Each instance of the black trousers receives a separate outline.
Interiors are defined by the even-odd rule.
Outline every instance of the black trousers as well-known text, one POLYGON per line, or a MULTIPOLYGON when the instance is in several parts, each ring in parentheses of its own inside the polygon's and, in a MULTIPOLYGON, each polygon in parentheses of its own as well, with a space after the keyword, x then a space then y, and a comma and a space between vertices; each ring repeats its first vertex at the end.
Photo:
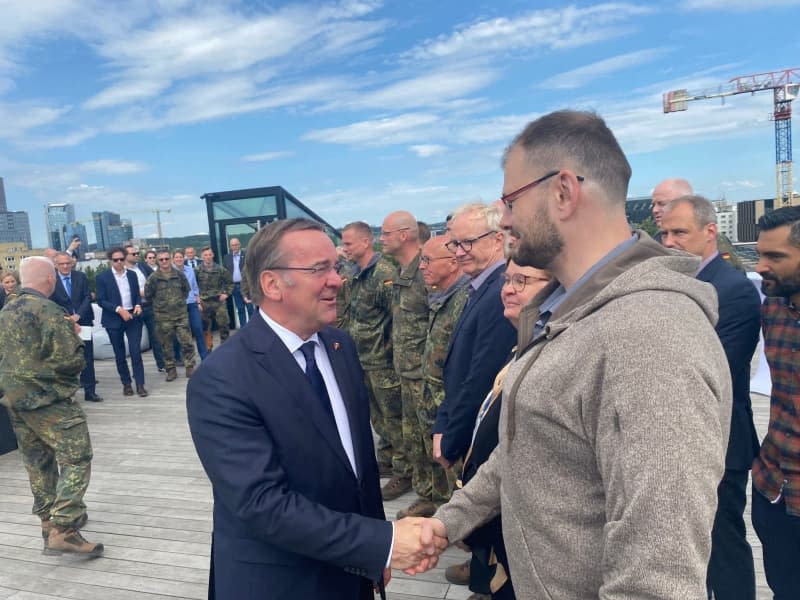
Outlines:
POLYGON ((717 490, 718 505, 712 530, 712 546, 707 575, 708 598, 713 592, 715 600, 756 600, 756 587, 752 549, 746 538, 746 527, 744 519, 748 471, 726 469, 717 490))
POLYGON ((84 390, 85 395, 94 395, 96 387, 96 377, 94 364, 93 343, 90 339, 89 340, 84 341, 84 356, 86 365, 80 376, 80 382, 84 390))
POLYGON ((783 498, 776 504, 771 503, 754 487, 752 491, 752 524, 762 544, 764 565, 767 582, 774 595, 774 600, 797 600, 800 596, 800 517, 789 515, 786 511, 786 506, 783 498))

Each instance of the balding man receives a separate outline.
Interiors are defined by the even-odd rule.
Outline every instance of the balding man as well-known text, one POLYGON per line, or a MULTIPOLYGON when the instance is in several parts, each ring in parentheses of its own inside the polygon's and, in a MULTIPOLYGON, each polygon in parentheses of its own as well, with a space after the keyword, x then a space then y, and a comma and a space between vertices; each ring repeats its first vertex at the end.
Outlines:
POLYGON ((49 300, 56 286, 56 273, 53 263, 46 257, 30 257, 22 260, 20 267, 22 291, 0 311, 0 388, 4 393, 1 402, 7 407, 28 474, 34 499, 33 513, 40 517, 45 554, 75 553, 96 556, 103 552, 103 545, 86 541, 78 530, 86 520, 86 507, 83 500, 90 479, 92 450, 85 413, 73 397, 79 386, 79 375, 84 367, 83 343, 77 333, 78 326, 56 303, 49 300))
POLYGON ((423 245, 420 266, 425 283, 429 291, 428 302, 429 306, 428 333, 422 358, 423 392, 422 401, 417 410, 418 424, 417 436, 425 447, 426 463, 420 475, 423 493, 409 507, 398 512, 398 518, 409 516, 432 516, 437 507, 449 499, 454 482, 453 475, 433 458, 432 432, 438 408, 443 402, 445 393, 442 373, 447 351, 455 326, 468 298, 467 286, 471 278, 463 274, 455 256, 445 247, 449 239, 446 235, 432 238, 423 245))
POLYGON ((403 453, 407 459, 402 463, 406 471, 394 475, 382 489, 384 500, 395 499, 413 487, 417 493, 426 492, 420 477, 426 463, 424 447, 414 434, 417 428, 417 410, 422 398, 422 358, 427 332, 428 309, 427 302, 427 292, 419 266, 420 250, 417 219, 406 210, 390 213, 383 221, 380 239, 384 253, 393 256, 401 266, 393 280, 393 321, 392 334, 394 367, 400 379, 402 402, 403 453))
POLYGON ((708 573, 709 594, 720 600, 756 599, 756 588, 752 550, 747 540, 744 517, 748 473, 759 449, 759 442, 754 425, 750 394, 750 363, 759 338, 761 301, 756 289, 742 272, 736 269, 721 257, 717 244, 716 214, 711 203, 701 196, 690 195, 677 198, 665 207, 661 221, 662 242, 666 247, 683 250, 702 258, 696 279, 713 284, 717 293, 720 315, 715 327, 727 358, 733 385, 733 406, 724 476, 717 490, 718 502, 712 534, 712 547, 708 573))
POLYGON ((717 298, 712 287, 693 278, 699 262, 695 257, 675 256, 648 237, 630 231, 624 210, 631 168, 612 132, 595 113, 561 110, 533 121, 511 142, 504 159, 504 226, 512 230, 512 257, 517 264, 552 270, 556 281, 541 291, 520 313, 518 352, 505 380, 498 447, 473 477, 425 526, 455 542, 502 511, 503 532, 515 588, 520 597, 584 600, 603 598, 643 598, 678 599, 706 597, 706 577, 718 485, 724 472, 732 394, 727 361, 715 330, 717 298))
POLYGON ((654 189, 651 196, 652 200, 652 216, 656 226, 660 228, 664 208, 673 200, 679 197, 687 195, 691 195, 693 191, 692 187, 687 180, 679 178, 668 178, 659 183, 654 189))

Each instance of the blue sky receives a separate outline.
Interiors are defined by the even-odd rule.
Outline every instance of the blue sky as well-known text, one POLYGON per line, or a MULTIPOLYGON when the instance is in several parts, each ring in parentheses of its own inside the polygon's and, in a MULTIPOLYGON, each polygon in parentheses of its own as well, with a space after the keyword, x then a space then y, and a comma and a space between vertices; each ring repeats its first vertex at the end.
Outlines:
POLYGON ((775 178, 771 92, 691 103, 687 112, 663 115, 660 94, 676 88, 713 88, 735 76, 800 67, 800 0, 681 0, 662 2, 421 1, 241 2, 46 0, 0 0, 0 174, 5 180, 9 209, 29 211, 34 245, 45 244, 43 206, 49 202, 74 202, 78 219, 87 219, 92 210, 114 210, 133 220, 136 236, 155 234, 153 207, 173 209, 162 217, 166 236, 208 231, 202 193, 279 184, 337 227, 358 218, 378 225, 386 213, 403 207, 424 221, 438 221, 463 201, 496 199, 503 184, 499 160, 505 145, 531 118, 561 108, 593 109, 606 118, 634 167, 629 196, 645 195, 665 176, 684 176, 707 197, 735 200, 774 196, 775 178))

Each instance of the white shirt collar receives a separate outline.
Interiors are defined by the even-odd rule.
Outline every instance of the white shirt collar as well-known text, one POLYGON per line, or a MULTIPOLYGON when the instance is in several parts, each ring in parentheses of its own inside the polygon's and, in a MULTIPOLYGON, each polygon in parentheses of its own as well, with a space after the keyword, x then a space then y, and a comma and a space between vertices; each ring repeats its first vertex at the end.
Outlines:
POLYGON ((312 334, 307 340, 303 340, 300 336, 275 321, 266 314, 267 313, 259 308, 258 311, 264 320, 281 340, 291 353, 297 352, 307 341, 313 341, 320 345, 322 345, 317 333, 312 334))

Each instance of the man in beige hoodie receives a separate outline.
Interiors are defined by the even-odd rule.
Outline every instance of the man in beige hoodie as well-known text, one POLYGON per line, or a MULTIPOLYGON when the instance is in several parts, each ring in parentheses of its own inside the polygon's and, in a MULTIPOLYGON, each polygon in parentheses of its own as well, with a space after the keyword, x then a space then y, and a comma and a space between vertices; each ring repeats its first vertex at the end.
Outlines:
POLYGON ((511 144, 504 158, 504 225, 513 235, 512 255, 516 263, 550 270, 556 278, 520 315, 518 355, 505 380, 498 447, 472 480, 424 526, 423 541, 435 532, 455 543, 502 510, 503 527, 517 599, 706 598, 706 574, 718 484, 723 473, 731 406, 731 384, 725 355, 716 334, 717 302, 712 286, 694 279, 698 259, 669 252, 643 233, 631 234, 624 214, 630 167, 614 136, 600 117, 591 113, 560 111, 531 122, 511 144))

